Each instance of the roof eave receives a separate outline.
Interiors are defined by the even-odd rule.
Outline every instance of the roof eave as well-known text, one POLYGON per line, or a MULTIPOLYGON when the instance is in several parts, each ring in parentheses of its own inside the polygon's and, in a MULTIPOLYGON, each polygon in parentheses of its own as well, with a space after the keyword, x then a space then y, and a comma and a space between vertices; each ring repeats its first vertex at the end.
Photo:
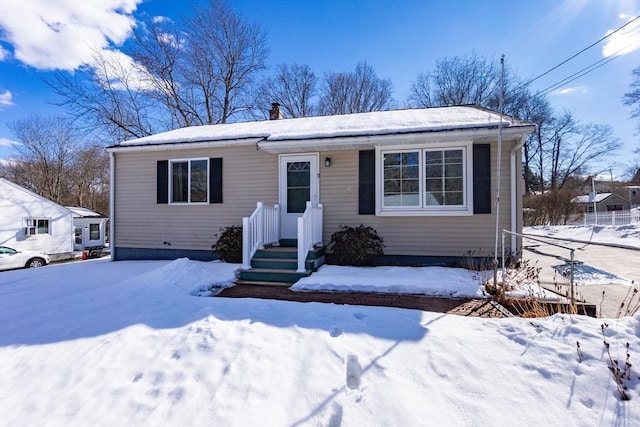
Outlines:
MULTIPOLYGON (((372 149, 378 146, 386 146, 404 144, 410 139, 418 137, 426 143, 466 141, 484 137, 495 137, 497 142, 497 133, 498 126, 493 127, 450 129, 442 129, 423 131, 398 132, 383 134, 343 136, 312 138, 303 138, 272 140, 268 139, 258 142, 258 149, 273 154, 280 154, 304 151, 331 151, 357 149, 372 149), (302 144, 295 144, 302 141, 306 142, 302 144)), ((522 126, 502 127, 503 135, 507 137, 532 133, 535 129, 535 125, 526 125, 522 126)))
POLYGON ((265 137, 252 137, 250 138, 227 139, 213 140, 187 141, 163 142, 140 144, 123 145, 121 144, 108 147, 106 150, 113 153, 124 152, 149 151, 157 151, 178 150, 186 148, 216 148, 232 146, 255 145, 265 137))
MULTIPOLYGON (((405 143, 407 139, 418 136, 426 142, 450 142, 482 137, 489 138, 497 135, 498 125, 491 126, 421 130, 412 130, 373 134, 365 134, 343 135, 324 137, 303 137, 272 139, 262 136, 213 140, 160 142, 141 144, 108 146, 107 151, 112 153, 125 152, 154 151, 164 151, 200 148, 216 148, 234 146, 255 146, 259 149, 268 153, 279 154, 315 150, 321 151, 359 149, 371 149, 377 146, 392 145, 400 143, 405 143)), ((504 136, 519 136, 531 133, 536 129, 534 124, 502 126, 502 132, 504 136)))

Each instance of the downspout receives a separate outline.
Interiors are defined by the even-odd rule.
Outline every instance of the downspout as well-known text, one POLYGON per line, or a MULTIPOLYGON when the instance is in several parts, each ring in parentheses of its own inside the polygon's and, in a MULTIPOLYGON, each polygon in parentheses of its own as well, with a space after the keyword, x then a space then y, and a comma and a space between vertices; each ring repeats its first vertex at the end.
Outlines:
POLYGON ((109 186, 109 235, 110 257, 110 261, 115 261, 115 243, 114 239, 115 235, 115 181, 114 177, 115 167, 115 158, 113 152, 109 152, 110 163, 109 186))
MULTIPOLYGON (((510 218, 511 216, 511 233, 517 233, 517 207, 518 205, 517 200, 518 194, 517 163, 517 154, 519 150, 521 150, 526 141, 526 135, 523 135, 519 143, 518 143, 510 150, 510 169, 511 195, 510 199, 511 211, 510 218)), ((511 234, 511 250, 514 251, 516 247, 517 237, 515 234, 511 234)))
POLYGON ((497 276, 498 254, 499 227, 500 217, 500 204, 501 182, 502 147, 503 110, 503 93, 504 89, 503 87, 504 79, 503 81, 504 73, 504 54, 500 58, 501 66, 500 83, 499 110, 500 120, 498 124, 498 138, 497 157, 496 188, 496 197, 495 202, 496 210, 495 233, 494 260, 494 285, 497 289, 497 276))

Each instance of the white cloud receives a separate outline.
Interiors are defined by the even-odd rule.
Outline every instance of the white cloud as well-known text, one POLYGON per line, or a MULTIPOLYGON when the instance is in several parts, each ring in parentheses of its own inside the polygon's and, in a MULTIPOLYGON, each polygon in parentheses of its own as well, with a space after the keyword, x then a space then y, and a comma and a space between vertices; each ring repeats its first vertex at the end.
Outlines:
MULTIPOLYGON (((640 49, 640 19, 637 20, 626 26, 608 38, 602 48, 602 53, 604 57, 608 57, 616 55, 625 55, 640 49)), ((621 13, 620 18, 624 21, 628 22, 634 18, 621 13)), ((611 34, 614 30, 609 30, 605 35, 611 34)))
POLYGON ((5 92, 0 92, 0 110, 4 109, 3 108, 3 107, 15 105, 14 104, 12 100, 12 94, 10 91, 6 90, 5 92))
POLYGON ((107 48, 111 45, 120 46, 130 35, 135 22, 131 14, 142 0, 27 0, 2 0, 3 4, 0 23, 4 41, 12 45, 15 58, 28 65, 38 69, 49 70, 54 69, 73 70, 84 64, 90 64, 94 52, 107 48))
POLYGON ((5 138, 1 138, 0 136, 0 147, 11 147, 15 145, 19 145, 19 142, 5 138))
POLYGON ((116 89, 123 89, 127 88, 131 89, 150 90, 154 89, 148 73, 146 73, 144 67, 137 63, 130 57, 115 49, 104 49, 99 56, 99 63, 94 63, 94 75, 103 86, 109 85, 116 89))
POLYGON ((154 23, 158 23, 173 22, 170 18, 163 16, 154 16, 152 20, 154 23))
POLYGON ((0 46, 0 61, 2 61, 8 58, 10 55, 9 51, 5 49, 1 44, 0 46))
POLYGON ((577 86, 575 87, 569 87, 556 90, 554 93, 560 95, 582 94, 588 93, 587 87, 583 86, 577 86))

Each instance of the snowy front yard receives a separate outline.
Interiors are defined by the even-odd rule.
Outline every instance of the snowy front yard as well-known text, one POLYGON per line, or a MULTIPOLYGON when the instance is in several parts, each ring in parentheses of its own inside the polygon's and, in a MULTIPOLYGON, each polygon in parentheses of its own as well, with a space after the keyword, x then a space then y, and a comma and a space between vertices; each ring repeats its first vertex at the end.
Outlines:
POLYGON ((116 262, 101 260, 0 273, 0 424, 4 426, 29 425, 243 426, 340 425, 640 425, 639 384, 640 316, 608 320, 607 336, 613 356, 624 361, 624 344, 629 342, 633 374, 629 382, 631 401, 620 401, 602 341, 601 320, 577 316, 556 316, 544 319, 484 319, 400 309, 258 300, 197 297, 210 286, 231 283, 236 265, 182 261, 116 262), (577 351, 578 341, 583 355, 580 363, 577 351))

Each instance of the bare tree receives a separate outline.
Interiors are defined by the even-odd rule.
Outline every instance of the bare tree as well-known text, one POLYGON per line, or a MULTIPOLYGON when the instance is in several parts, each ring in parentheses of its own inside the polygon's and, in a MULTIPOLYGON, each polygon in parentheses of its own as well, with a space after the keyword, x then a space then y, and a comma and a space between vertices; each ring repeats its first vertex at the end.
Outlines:
POLYGON ((486 106, 491 97, 495 97, 498 87, 500 76, 500 70, 493 61, 480 57, 474 53, 466 57, 446 57, 437 61, 435 71, 428 73, 420 73, 410 88, 409 102, 419 107, 443 106, 473 104, 486 106))
POLYGON ((15 139, 20 144, 14 145, 16 156, 14 160, 8 167, 8 171, 13 181, 45 197, 58 203, 63 203, 69 192, 66 174, 79 147, 79 141, 75 138, 73 130, 66 119, 54 116, 50 117, 33 116, 28 119, 14 121, 7 124, 15 139))
POLYGON ((187 81, 193 85, 208 89, 197 102, 203 103, 209 113, 207 123, 225 123, 234 115, 251 110, 252 91, 260 72, 266 68, 265 62, 269 52, 266 43, 266 33, 256 24, 250 24, 234 13, 225 0, 210 0, 201 4, 197 4, 191 16, 187 21, 185 30, 188 42, 185 50, 186 56, 186 71, 187 81))
POLYGON ((79 206, 87 208, 103 214, 107 214, 109 210, 109 157, 105 149, 99 146, 89 146, 81 149, 74 158, 67 173, 67 178, 69 182, 69 196, 65 203, 71 206, 79 206))
POLYGON ((267 112, 271 103, 276 102, 280 104, 281 111, 286 118, 291 118, 311 116, 315 115, 316 107, 313 102, 317 92, 317 78, 309 66, 305 64, 304 65, 294 64, 290 66, 286 64, 281 64, 276 67, 274 75, 265 79, 260 88, 256 102, 257 108, 262 112, 267 112))
POLYGON ((199 109, 197 92, 201 92, 204 97, 208 96, 207 88, 197 84, 193 85, 186 81, 184 66, 185 58, 184 48, 187 42, 183 33, 176 27, 174 22, 169 20, 157 20, 139 27, 134 34, 134 45, 130 53, 144 81, 148 82, 149 90, 145 93, 157 103, 165 107, 169 121, 163 124, 169 128, 181 127, 209 123, 208 119, 202 120, 200 116, 207 118, 213 115, 212 111, 199 109))
POLYGON ((90 129, 101 129, 110 142, 139 137, 174 128, 196 125, 224 123, 233 118, 239 118, 253 108, 253 94, 259 75, 265 67, 268 52, 265 32, 258 25, 250 24, 234 13, 225 0, 209 0, 196 3, 191 15, 185 19, 185 27, 179 27, 167 20, 150 22, 136 28, 134 40, 121 51, 97 51, 93 63, 74 76, 59 71, 48 83, 61 98, 60 104, 67 107, 76 119, 82 119, 90 129))
POLYGON ((66 206, 80 206, 92 209, 102 213, 108 212, 109 196, 109 158, 103 147, 96 146, 86 147, 81 132, 74 128, 71 121, 65 118, 54 116, 49 117, 33 116, 29 118, 12 122, 7 125, 19 143, 14 146, 14 155, 12 160, 3 164, 1 172, 3 176, 18 184, 59 204, 66 206))
POLYGON ((543 166, 537 169, 537 174, 533 173, 530 175, 525 174, 525 190, 527 194, 535 190, 544 191, 544 159, 545 148, 547 130, 553 119, 553 111, 546 97, 535 95, 528 98, 526 103, 522 109, 518 109, 514 111, 513 115, 529 122, 536 124, 536 129, 528 138, 523 147, 523 164, 525 171, 531 171, 535 170, 535 159, 540 159, 538 164, 543 166))
MULTIPOLYGON (((632 71, 633 79, 632 83, 630 85, 631 91, 624 94, 623 99, 623 104, 632 107, 631 117, 638 119, 638 123, 636 127, 637 132, 640 133, 640 65, 632 71)), ((635 151, 640 152, 640 148, 635 151)))
POLYGON ((572 114, 566 111, 553 119, 549 128, 547 149, 548 153, 545 153, 545 149, 541 145, 539 157, 540 159, 539 169, 543 175, 544 171, 544 159, 548 157, 550 164, 550 168, 549 177, 551 190, 555 190, 562 186, 563 180, 560 175, 563 173, 561 160, 565 159, 564 155, 567 150, 569 142, 577 130, 575 121, 572 114))
POLYGON ((556 119, 554 123, 549 155, 551 168, 549 172, 551 190, 561 189, 570 177, 585 169, 594 161, 618 149, 621 145, 619 140, 613 136, 613 129, 610 125, 588 124, 581 124, 575 121, 570 113, 565 112, 556 119))
POLYGON ((547 188, 553 190, 562 188, 568 178, 582 169, 595 159, 619 147, 619 141, 613 137, 613 133, 611 127, 592 124, 582 126, 567 112, 558 115, 554 112, 545 96, 531 93, 527 85, 513 72, 508 68, 498 67, 495 61, 490 61, 471 53, 468 57, 445 58, 437 62, 435 70, 429 73, 421 73, 411 87, 409 100, 414 106, 433 106, 475 104, 499 111, 501 104, 503 113, 529 121, 536 124, 536 130, 528 139, 524 147, 523 163, 524 177, 527 193, 534 189, 543 191, 547 188))
POLYGON ((320 91, 319 112, 323 115, 358 113, 385 110, 391 108, 393 102, 392 93, 392 85, 390 80, 377 77, 374 69, 366 63, 358 63, 354 72, 339 72, 329 73, 325 75, 320 91))
POLYGON ((161 128, 151 117, 162 116, 157 106, 149 96, 152 89, 147 82, 143 82, 143 75, 135 64, 128 62, 126 56, 104 52, 95 52, 93 58, 93 67, 91 73, 87 70, 79 71, 73 75, 60 71, 56 72, 46 82, 60 97, 59 105, 65 107, 77 123, 84 123, 85 128, 95 131, 101 131, 105 140, 113 142, 150 135, 161 128))

